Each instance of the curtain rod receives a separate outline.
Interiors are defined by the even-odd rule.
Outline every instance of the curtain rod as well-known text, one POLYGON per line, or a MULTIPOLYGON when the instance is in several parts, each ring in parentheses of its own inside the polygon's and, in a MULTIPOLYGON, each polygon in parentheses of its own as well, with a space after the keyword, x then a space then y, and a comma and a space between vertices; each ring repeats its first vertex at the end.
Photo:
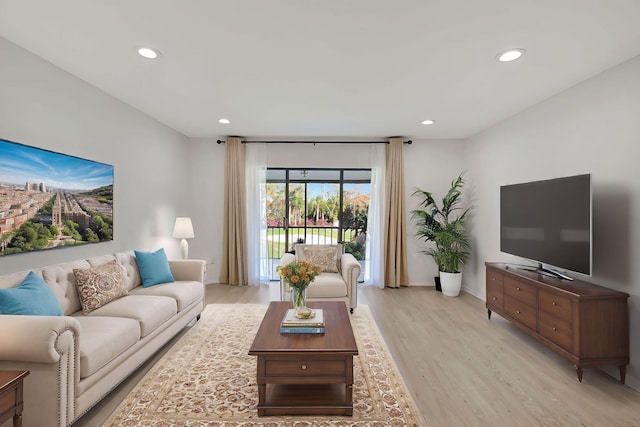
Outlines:
MULTIPOLYGON (((293 144, 355 144, 376 144, 381 143, 388 144, 388 141, 247 141, 243 140, 241 143, 270 143, 293 144)), ((406 144, 412 145, 412 140, 407 140, 403 142, 406 144)), ((222 140, 217 140, 217 144, 222 144, 226 142, 222 140)))

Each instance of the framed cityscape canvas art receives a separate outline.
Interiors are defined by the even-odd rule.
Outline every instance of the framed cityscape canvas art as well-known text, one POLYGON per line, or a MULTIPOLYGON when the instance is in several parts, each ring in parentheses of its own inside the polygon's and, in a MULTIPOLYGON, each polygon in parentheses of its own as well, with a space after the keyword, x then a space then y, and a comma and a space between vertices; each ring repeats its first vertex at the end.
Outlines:
POLYGON ((108 241, 113 240, 113 197, 114 167, 110 165, 0 139, 0 256, 108 241))

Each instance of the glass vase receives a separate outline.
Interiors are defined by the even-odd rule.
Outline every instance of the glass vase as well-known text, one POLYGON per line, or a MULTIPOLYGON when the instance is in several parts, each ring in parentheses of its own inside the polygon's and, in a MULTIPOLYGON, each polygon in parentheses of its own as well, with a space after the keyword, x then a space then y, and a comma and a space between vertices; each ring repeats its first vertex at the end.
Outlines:
POLYGON ((305 319, 313 317, 314 312, 306 306, 306 288, 291 287, 291 291, 293 307, 295 316, 300 319, 305 319))

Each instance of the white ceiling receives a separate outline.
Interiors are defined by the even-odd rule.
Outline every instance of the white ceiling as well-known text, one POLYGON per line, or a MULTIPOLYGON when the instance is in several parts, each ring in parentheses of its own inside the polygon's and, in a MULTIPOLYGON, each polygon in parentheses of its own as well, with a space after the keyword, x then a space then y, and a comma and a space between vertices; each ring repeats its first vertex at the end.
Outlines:
POLYGON ((190 137, 218 137, 228 135, 273 139, 377 139, 396 135, 412 138, 467 138, 587 78, 640 54, 640 0, 631 0, 129 0, 0 0, 0 35, 190 137), (494 58, 500 51, 518 46, 528 51, 518 62, 500 63, 494 58), (163 52, 160 60, 150 61, 135 54, 138 46, 151 46, 163 52), (437 121, 431 127, 419 124, 426 117, 437 121), (229 126, 217 123, 222 116, 231 120, 229 126))

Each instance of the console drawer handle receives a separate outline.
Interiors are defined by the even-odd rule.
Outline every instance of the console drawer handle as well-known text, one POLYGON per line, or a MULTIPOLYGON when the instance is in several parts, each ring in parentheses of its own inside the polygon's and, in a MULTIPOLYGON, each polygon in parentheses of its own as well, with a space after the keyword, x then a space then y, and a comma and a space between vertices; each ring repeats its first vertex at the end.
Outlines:
POLYGON ((492 297, 492 300, 496 301, 498 299, 495 297, 496 296, 492 297))
POLYGON ((553 303, 552 301, 552 305, 555 306, 558 304, 554 301, 553 303))
POLYGON ((301 368, 304 370, 308 369, 307 368, 307 365, 306 364, 302 364, 301 368))
POLYGON ((516 310, 517 314, 521 314, 521 311, 520 310, 516 310))
POLYGON ((557 328, 555 327, 552 328, 553 331, 557 331, 557 328))
POLYGON ((519 291, 521 290, 520 287, 516 287, 516 290, 519 291))

